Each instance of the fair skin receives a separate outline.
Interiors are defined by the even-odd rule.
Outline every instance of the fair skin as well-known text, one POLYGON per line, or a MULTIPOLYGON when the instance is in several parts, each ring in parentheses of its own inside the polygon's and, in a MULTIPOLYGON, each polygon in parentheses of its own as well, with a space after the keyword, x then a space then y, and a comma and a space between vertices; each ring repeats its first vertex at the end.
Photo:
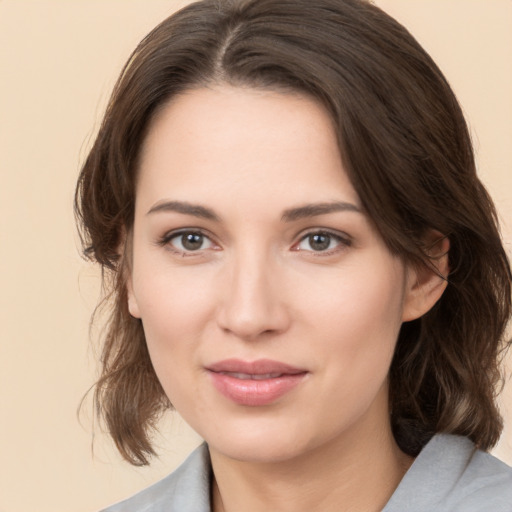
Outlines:
POLYGON ((390 253, 366 213, 344 170, 329 116, 319 104, 304 96, 220 85, 186 92, 166 105, 153 121, 142 151, 136 195, 132 261, 128 285, 130 314, 142 320, 150 354, 157 375, 173 405, 209 445, 213 469, 212 502, 214 511, 380 511, 412 462, 397 446, 390 430, 387 376, 401 322, 419 317, 433 305, 444 290, 444 281, 432 272, 414 270, 390 253))

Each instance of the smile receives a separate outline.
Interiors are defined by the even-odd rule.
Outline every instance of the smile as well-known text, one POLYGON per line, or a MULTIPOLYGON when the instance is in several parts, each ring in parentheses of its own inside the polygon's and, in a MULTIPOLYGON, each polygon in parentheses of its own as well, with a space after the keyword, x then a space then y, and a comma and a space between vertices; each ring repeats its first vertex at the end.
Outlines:
POLYGON ((213 385, 218 392, 231 401, 239 405, 255 407, 272 404, 289 392, 302 382, 308 372, 279 362, 268 360, 260 360, 253 362, 248 362, 231 359, 215 363, 207 367, 213 385))

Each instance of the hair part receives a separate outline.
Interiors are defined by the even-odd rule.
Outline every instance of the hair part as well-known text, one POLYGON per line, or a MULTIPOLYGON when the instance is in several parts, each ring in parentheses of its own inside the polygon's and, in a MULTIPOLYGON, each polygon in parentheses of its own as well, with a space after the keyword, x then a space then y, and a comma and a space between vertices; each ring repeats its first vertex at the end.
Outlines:
POLYGON ((500 378, 499 355, 506 345, 503 333, 511 313, 511 270, 500 239, 496 210, 477 176, 469 132, 458 102, 439 69, 406 29, 375 6, 364 0, 204 0, 190 5, 168 18, 144 38, 127 62, 114 89, 97 137, 81 171, 77 187, 75 209, 86 256, 98 262, 108 275, 113 307, 103 342, 102 373, 95 390, 96 407, 124 458, 135 464, 146 464, 153 453, 150 432, 160 414, 171 406, 155 374, 147 351, 142 323, 129 315, 126 292, 126 257, 119 256, 124 234, 132 231, 138 158, 153 117, 166 103, 187 90, 221 84, 292 92, 311 96, 325 106, 336 128, 343 164, 365 208, 391 251, 413 265, 430 265, 430 256, 424 240, 430 229, 450 238, 448 287, 435 307, 420 319, 403 324, 390 371, 391 422, 397 442, 404 452, 415 456, 434 433, 443 432, 466 435, 484 450, 497 443, 502 426, 495 399, 500 378))

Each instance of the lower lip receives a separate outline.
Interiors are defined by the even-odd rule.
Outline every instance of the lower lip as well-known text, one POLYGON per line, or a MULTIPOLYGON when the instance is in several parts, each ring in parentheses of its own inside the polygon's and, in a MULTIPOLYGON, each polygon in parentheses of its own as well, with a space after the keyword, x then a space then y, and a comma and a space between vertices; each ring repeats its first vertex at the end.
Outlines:
POLYGON ((305 377, 306 373, 293 374, 283 375, 279 377, 260 380, 246 379, 239 379, 226 374, 214 372, 210 372, 213 383, 216 389, 223 395, 232 401, 239 405, 250 406, 261 406, 268 405, 276 401, 297 386, 305 377))

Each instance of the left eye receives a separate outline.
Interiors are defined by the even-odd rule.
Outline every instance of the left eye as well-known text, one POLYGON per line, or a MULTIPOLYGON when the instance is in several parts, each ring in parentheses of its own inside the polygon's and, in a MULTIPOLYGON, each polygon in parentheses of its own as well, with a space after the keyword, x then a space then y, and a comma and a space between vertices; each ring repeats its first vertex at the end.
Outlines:
POLYGON ((203 250, 211 248, 213 244, 211 240, 203 234, 199 232, 182 232, 173 236, 169 239, 169 243, 176 249, 183 252, 190 252, 203 250))
POLYGON ((314 232, 316 233, 311 233, 302 238, 297 246, 297 250, 302 251, 324 252, 338 247, 342 242, 341 237, 335 235, 327 232, 314 232))

